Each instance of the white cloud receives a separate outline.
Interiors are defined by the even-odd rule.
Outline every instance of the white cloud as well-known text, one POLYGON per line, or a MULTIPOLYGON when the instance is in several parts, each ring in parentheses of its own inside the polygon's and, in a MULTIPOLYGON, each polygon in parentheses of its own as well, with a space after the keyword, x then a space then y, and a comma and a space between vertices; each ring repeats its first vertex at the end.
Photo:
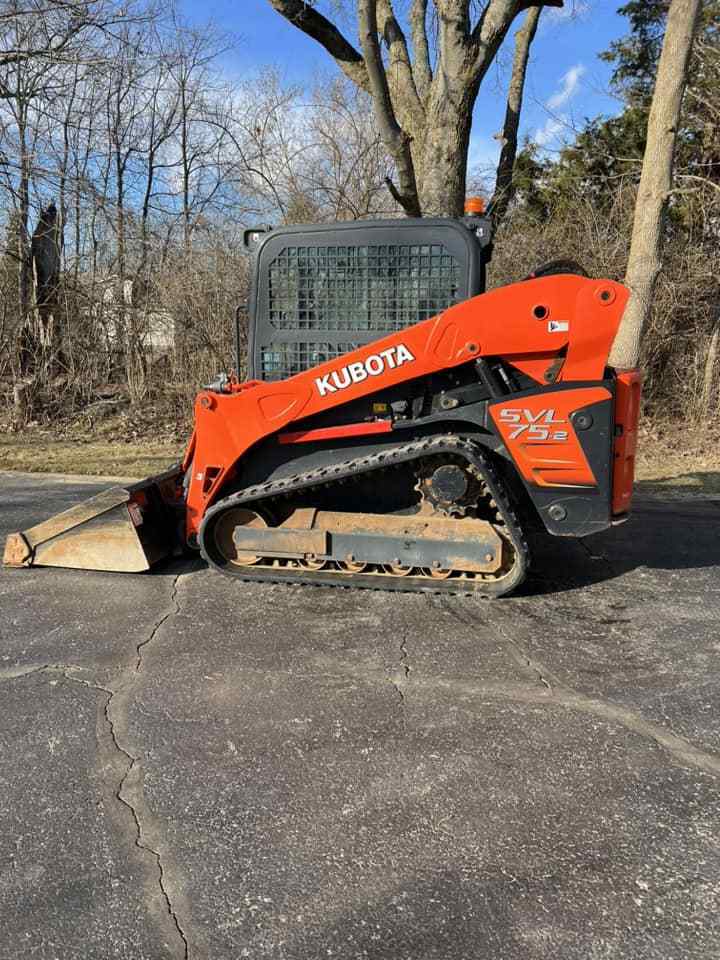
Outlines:
POLYGON ((586 71, 586 67, 582 64, 576 64, 567 71, 562 78, 561 83, 562 85, 560 89, 548 99, 546 106, 551 110, 557 110, 566 104, 573 98, 577 91, 580 80, 586 71))
POLYGON ((554 142, 569 124, 569 115, 565 112, 558 112, 570 102, 578 92, 580 81, 587 69, 583 64, 578 63, 570 68, 560 79, 560 88, 546 101, 545 106, 550 115, 544 125, 536 131, 533 140, 541 147, 546 147, 554 142))
POLYGON ((564 115, 557 117, 549 117, 544 126, 536 131, 533 139, 538 146, 545 147, 552 143, 560 134, 563 130, 568 118, 564 115))

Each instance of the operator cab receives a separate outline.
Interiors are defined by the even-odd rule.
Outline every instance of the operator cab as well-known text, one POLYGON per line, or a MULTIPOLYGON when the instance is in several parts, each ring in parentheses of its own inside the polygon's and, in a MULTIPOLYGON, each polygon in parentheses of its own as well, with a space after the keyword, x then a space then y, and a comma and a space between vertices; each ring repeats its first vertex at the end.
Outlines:
POLYGON ((245 247, 253 256, 249 310, 247 378, 269 381, 284 379, 411 325, 430 318, 449 307, 485 291, 486 267, 492 253, 492 224, 489 217, 471 212, 462 219, 410 218, 250 229, 245 232, 245 247))

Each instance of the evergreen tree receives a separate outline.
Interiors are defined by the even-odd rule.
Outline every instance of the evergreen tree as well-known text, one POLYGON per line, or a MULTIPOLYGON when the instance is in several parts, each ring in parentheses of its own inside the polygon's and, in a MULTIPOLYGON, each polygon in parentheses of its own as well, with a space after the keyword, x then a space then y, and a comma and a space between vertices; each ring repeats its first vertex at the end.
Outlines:
POLYGON ((629 106, 638 106, 648 109, 652 95, 658 60, 661 51, 669 0, 631 0, 617 11, 629 20, 631 31, 629 35, 611 44, 610 49, 600 55, 600 59, 613 64, 612 86, 629 106))
MULTIPOLYGON (((629 19, 630 34, 612 44, 600 58, 614 66, 611 82, 613 90, 624 103, 623 111, 614 117, 601 116, 587 121, 573 143, 563 149, 557 161, 543 161, 536 148, 528 145, 518 159, 516 178, 518 195, 530 214, 539 217, 573 202, 578 195, 590 198, 601 209, 611 202, 616 187, 624 183, 638 183, 645 146, 647 119, 670 0, 630 0, 617 11, 629 19), (533 185, 527 171, 535 171, 539 180, 533 185)), ((690 72, 677 148, 676 169, 678 178, 689 178, 696 188, 703 179, 720 185, 720 102, 718 96, 720 81, 720 0, 709 0, 705 4, 690 72)), ((701 199, 689 193, 672 205, 671 222, 677 226, 687 223, 701 199)))

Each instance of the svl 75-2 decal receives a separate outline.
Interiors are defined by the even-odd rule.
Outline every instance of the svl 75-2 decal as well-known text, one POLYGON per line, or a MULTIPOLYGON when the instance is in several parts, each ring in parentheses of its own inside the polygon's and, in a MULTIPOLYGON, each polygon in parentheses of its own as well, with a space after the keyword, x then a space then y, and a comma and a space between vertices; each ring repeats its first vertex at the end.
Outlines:
POLYGON ((499 417, 502 423, 513 426, 508 438, 512 440, 524 434, 528 440, 549 441, 563 442, 568 440, 568 430, 556 429, 558 424, 566 424, 568 420, 555 418, 555 409, 544 409, 535 413, 531 410, 519 408, 502 408, 499 413, 499 417))

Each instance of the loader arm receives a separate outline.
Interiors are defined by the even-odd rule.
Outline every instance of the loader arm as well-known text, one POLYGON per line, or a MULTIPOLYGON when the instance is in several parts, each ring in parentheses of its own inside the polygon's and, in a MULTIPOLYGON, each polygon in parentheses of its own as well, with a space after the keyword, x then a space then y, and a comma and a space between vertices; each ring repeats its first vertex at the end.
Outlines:
MULTIPOLYGON (((527 375, 541 387, 547 387, 549 375, 556 386, 599 384, 604 378, 608 355, 628 298, 628 290, 618 283, 572 275, 556 275, 517 283, 485 293, 453 306, 436 316, 275 384, 255 381, 229 388, 230 392, 201 392, 195 402, 195 429, 183 465, 192 471, 187 495, 186 532, 190 543, 196 538, 206 511, 242 472, 243 458, 256 444, 295 423, 308 420, 351 401, 484 358, 500 358, 527 375)), ((355 435, 392 432, 396 425, 385 417, 337 426, 331 436, 337 440, 355 435)), ((564 441, 555 441, 558 456, 567 445, 578 445, 571 431, 564 441)), ((610 399, 606 387, 596 386, 594 400, 610 399)), ((565 406, 581 406, 589 399, 566 397, 565 406)), ((513 451, 512 429, 501 434, 512 455, 513 451)), ((523 459, 518 442, 517 461, 522 473, 523 459)), ((586 470, 579 483, 593 483, 586 470)))

